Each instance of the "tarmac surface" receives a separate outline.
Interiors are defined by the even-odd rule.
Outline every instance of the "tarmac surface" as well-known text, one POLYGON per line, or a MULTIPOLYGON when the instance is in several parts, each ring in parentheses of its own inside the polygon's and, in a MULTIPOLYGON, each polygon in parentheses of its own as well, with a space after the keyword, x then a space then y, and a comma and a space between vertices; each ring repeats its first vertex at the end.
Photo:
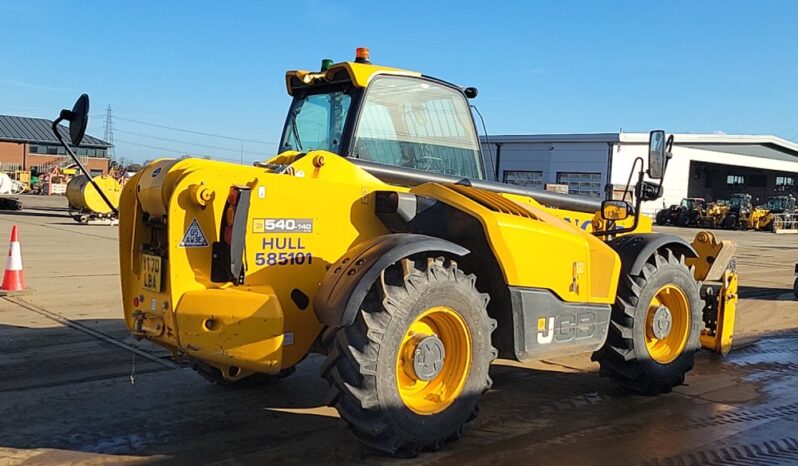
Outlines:
MULTIPOLYGON (((26 209, 20 212, 0 212, 0 234, 6 235, 13 223, 19 225, 27 285, 35 292, 0 299, 0 464, 265 464, 269 463, 390 464, 709 464, 742 465, 798 464, 798 304, 792 295, 793 269, 798 259, 798 235, 717 231, 719 238, 738 241, 737 262, 741 285, 734 350, 725 357, 701 351, 685 384, 659 397, 634 396, 599 375, 588 355, 526 364, 499 359, 490 370, 495 386, 483 398, 480 415, 460 441, 411 460, 388 459, 358 444, 348 433, 334 409, 323 406, 326 384, 318 375, 323 358, 313 355, 300 364, 295 374, 271 385, 247 389, 232 389, 212 385, 187 368, 174 364, 160 348, 130 338, 121 319, 116 227, 79 225, 66 214, 65 199, 22 195, 26 209)), ((662 227, 666 230, 691 239, 696 230, 662 227)))

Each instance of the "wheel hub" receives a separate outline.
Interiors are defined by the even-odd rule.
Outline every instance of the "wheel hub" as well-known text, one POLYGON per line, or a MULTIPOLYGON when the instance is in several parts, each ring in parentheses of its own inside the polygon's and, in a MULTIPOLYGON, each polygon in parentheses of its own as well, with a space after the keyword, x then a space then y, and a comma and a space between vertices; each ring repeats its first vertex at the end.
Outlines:
POLYGON ((426 381, 432 380, 440 374, 443 368, 445 356, 445 349, 442 341, 435 335, 423 337, 417 344, 413 353, 413 367, 416 377, 421 380, 426 381))
POLYGON ((655 312, 652 321, 652 331, 655 338, 660 339, 666 338, 670 333, 672 326, 672 315, 670 310, 665 306, 660 305, 655 312))

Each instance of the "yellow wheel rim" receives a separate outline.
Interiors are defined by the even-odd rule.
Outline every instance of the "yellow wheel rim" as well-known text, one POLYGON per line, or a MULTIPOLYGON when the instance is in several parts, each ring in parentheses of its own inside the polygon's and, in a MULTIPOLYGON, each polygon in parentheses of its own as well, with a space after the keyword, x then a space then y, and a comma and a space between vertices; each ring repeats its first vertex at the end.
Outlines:
POLYGON ((441 412, 451 405, 463 391, 471 365, 472 340, 470 332, 464 320, 459 314, 449 307, 438 306, 430 308, 419 315, 410 325, 403 337, 396 360, 396 378, 399 396, 404 404, 415 413, 422 415, 431 415, 441 412))
POLYGON ((675 360, 685 350, 691 326, 689 302, 684 292, 676 286, 670 284, 662 287, 656 292, 649 306, 647 317, 645 340, 648 353, 655 362, 662 364, 667 364, 675 360), (667 316, 670 323, 667 330, 664 331, 663 316, 667 316))

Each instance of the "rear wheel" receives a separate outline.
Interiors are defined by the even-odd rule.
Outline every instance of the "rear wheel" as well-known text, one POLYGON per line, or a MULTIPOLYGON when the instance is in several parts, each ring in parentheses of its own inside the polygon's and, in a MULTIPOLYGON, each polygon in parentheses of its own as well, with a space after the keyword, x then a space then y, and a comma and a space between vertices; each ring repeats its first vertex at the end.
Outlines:
POLYGON ((679 226, 686 227, 690 225, 690 213, 686 211, 684 211, 679 214, 678 219, 677 221, 679 226))
POLYGON ((738 221, 738 216, 735 214, 728 214, 724 219, 723 223, 723 227, 726 229, 730 229, 735 230, 739 228, 738 221))
POLYGON ((477 292, 474 275, 464 274, 453 261, 441 258, 425 258, 420 260, 405 259, 387 268, 369 291, 353 324, 338 330, 334 345, 321 372, 331 385, 328 403, 336 408, 351 430, 362 442, 380 451, 399 456, 413 456, 422 450, 435 450, 448 440, 459 438, 465 423, 476 417, 478 401, 491 384, 488 372, 490 363, 498 354, 491 344, 490 334, 497 324, 487 314, 488 295, 477 292))
POLYGON ((608 376, 627 388, 646 394, 655 394, 668 392, 675 386, 683 383, 685 374, 693 367, 694 354, 699 348, 699 337, 702 326, 702 307, 698 285, 686 264, 668 251, 666 256, 657 254, 646 264, 640 274, 623 277, 612 313, 609 337, 603 347, 593 355, 593 359, 599 362, 601 374, 608 376))

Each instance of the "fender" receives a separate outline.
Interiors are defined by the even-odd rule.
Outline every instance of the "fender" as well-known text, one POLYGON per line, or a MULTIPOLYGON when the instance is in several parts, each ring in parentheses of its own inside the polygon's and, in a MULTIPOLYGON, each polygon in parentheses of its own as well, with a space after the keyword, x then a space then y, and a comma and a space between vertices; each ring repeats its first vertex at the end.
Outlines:
POLYGON ((691 258, 699 257, 697 252, 687 241, 675 235, 659 233, 647 233, 621 236, 607 242, 620 256, 622 263, 622 274, 638 275, 647 261, 659 249, 670 249, 676 254, 691 258))
POLYGON ((450 253, 461 257, 469 253, 468 249, 446 240, 425 235, 401 233, 378 236, 355 246, 328 269, 314 298, 314 308, 319 322, 331 327, 344 327, 352 324, 363 300, 374 282, 388 266, 405 257, 425 251, 450 253))

